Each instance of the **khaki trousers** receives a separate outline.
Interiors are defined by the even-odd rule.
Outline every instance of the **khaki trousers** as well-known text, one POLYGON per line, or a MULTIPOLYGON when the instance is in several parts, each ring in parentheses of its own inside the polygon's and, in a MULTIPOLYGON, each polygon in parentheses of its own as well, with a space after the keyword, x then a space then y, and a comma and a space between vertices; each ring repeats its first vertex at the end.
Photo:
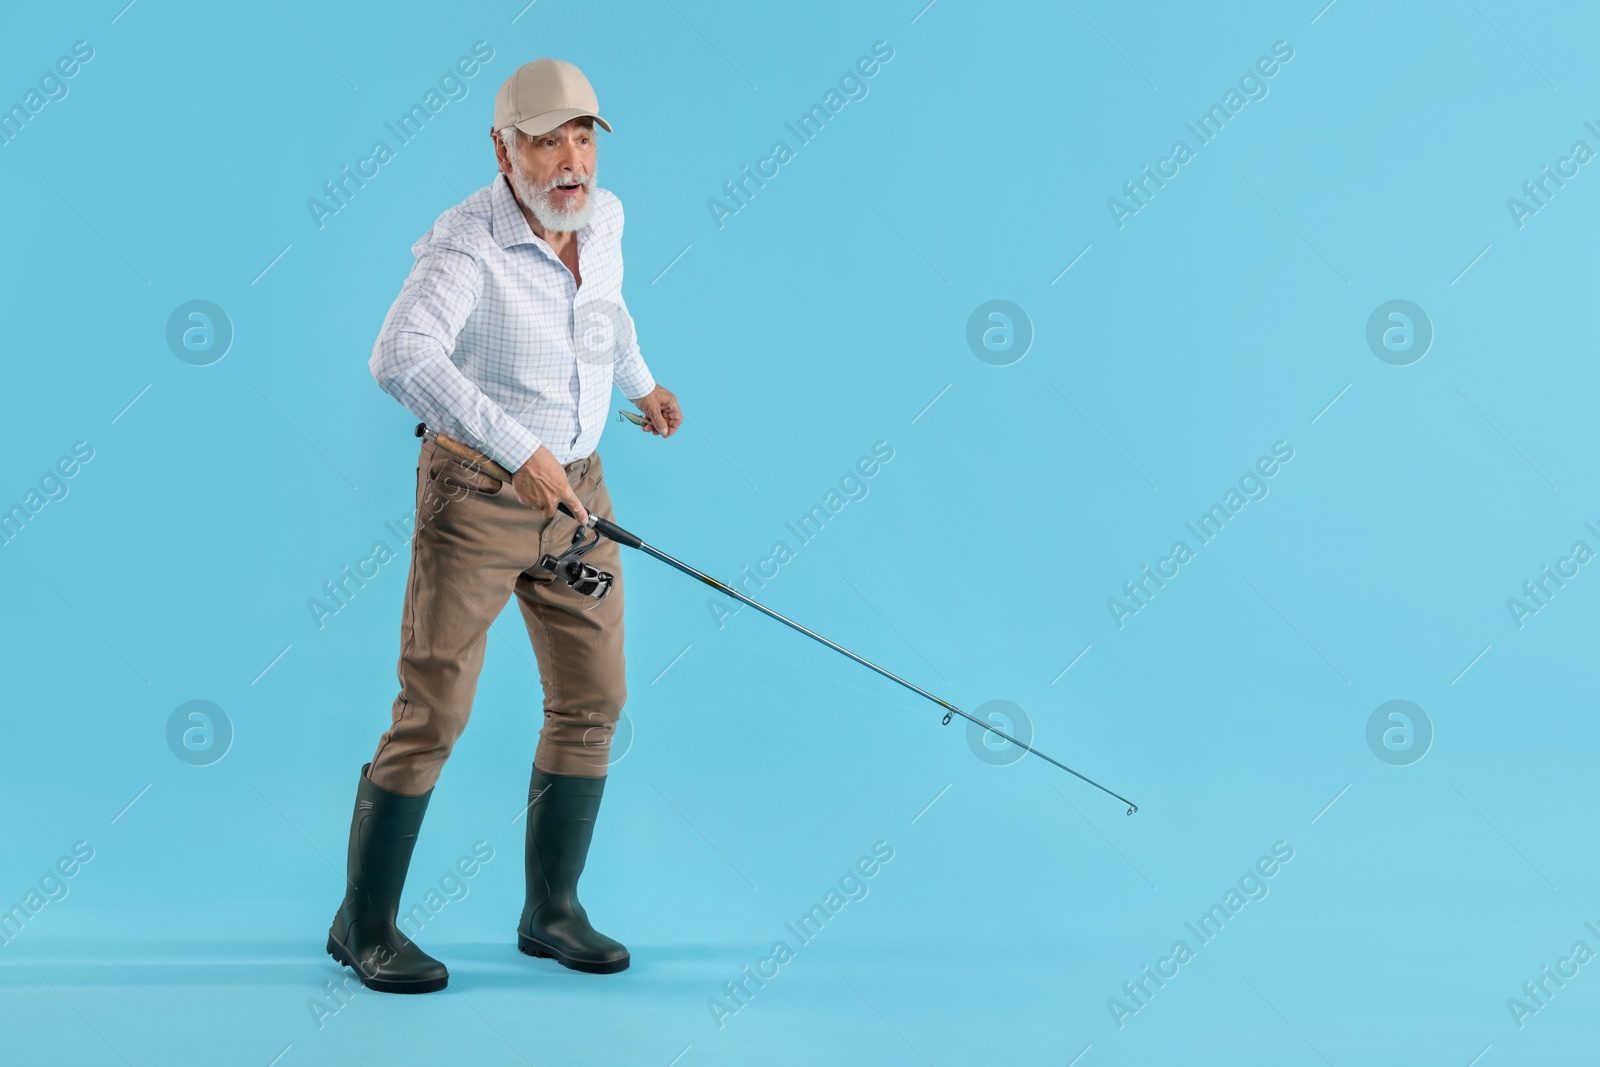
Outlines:
MULTIPOLYGON (((512 488, 425 440, 418 463, 418 507, 402 621, 398 695, 392 706, 392 723, 379 742, 367 776, 380 787, 403 795, 420 795, 432 788, 469 718, 491 623, 515 594, 534 650, 543 689, 543 721, 533 763, 542 772, 566 776, 601 777, 607 773, 612 733, 626 698, 623 647, 623 588, 619 547, 605 539, 583 558, 617 579, 608 596, 597 605, 536 565, 544 553, 559 554, 570 547, 577 522, 559 512, 549 519, 520 501, 512 488)), ((592 513, 610 519, 614 515, 598 452, 565 466, 570 486, 592 513)))

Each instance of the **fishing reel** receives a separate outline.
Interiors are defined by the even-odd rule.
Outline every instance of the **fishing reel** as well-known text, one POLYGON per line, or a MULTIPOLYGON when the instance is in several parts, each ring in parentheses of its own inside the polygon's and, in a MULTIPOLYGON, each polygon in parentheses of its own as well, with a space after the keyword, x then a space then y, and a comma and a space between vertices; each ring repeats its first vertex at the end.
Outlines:
POLYGON ((586 527, 580 524, 574 532, 571 546, 560 555, 544 554, 538 566, 551 572, 582 596, 594 600, 595 604, 584 610, 590 610, 607 596, 615 582, 614 576, 584 561, 582 557, 600 543, 601 535, 597 530, 591 540, 585 537, 586 527))

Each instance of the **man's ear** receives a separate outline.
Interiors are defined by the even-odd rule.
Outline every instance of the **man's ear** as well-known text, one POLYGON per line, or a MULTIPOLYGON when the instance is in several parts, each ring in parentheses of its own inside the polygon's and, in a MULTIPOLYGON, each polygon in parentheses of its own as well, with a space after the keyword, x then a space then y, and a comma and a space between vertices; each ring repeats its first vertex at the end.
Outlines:
POLYGON ((498 167, 501 172, 508 175, 511 173, 511 164, 503 143, 501 139, 492 128, 489 134, 495 146, 495 151, 498 167))

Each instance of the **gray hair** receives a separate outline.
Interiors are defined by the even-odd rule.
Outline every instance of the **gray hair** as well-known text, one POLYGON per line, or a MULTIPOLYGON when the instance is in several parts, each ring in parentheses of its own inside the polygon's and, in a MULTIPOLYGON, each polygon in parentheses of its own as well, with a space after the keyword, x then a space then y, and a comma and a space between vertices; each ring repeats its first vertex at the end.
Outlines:
MULTIPOLYGON (((525 134, 515 124, 502 129, 497 132, 497 137, 508 153, 514 156, 522 141, 532 139, 531 135, 525 134)), ((579 124, 586 127, 593 133, 594 127, 593 119, 588 116, 578 116, 579 124)))

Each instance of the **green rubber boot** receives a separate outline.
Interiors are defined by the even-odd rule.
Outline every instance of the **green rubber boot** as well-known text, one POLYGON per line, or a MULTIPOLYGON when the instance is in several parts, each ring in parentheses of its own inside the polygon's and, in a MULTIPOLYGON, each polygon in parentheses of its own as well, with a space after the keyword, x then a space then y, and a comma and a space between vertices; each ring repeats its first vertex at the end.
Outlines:
POLYGON ((527 897, 518 929, 518 949, 527 955, 553 958, 568 968, 591 973, 614 973, 628 968, 631 959, 626 946, 594 930, 577 896, 577 885, 586 861, 606 778, 548 775, 535 767, 531 778, 527 824, 525 865, 527 897))
POLYGON ((409 863, 432 791, 416 797, 390 793, 367 779, 368 764, 362 767, 348 845, 348 882, 345 898, 335 917, 326 946, 328 953, 342 965, 354 968, 361 983, 374 990, 395 993, 425 993, 445 989, 449 974, 444 964, 423 952, 397 929, 395 921, 409 863))

